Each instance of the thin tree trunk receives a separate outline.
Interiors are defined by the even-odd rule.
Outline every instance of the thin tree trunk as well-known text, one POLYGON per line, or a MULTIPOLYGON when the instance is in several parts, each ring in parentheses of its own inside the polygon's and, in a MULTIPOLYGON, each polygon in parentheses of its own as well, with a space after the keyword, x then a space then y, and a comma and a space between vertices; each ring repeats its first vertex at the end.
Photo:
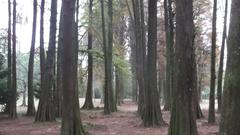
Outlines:
POLYGON ((101 0, 101 7, 102 23, 102 29, 103 43, 104 57, 105 71, 104 86, 104 114, 109 114, 111 113, 109 99, 108 81, 108 76, 109 78, 107 64, 108 63, 107 58, 108 57, 107 50, 106 36, 105 23, 104 8, 104 0, 101 0))
POLYGON ((211 80, 210 87, 209 104, 209 112, 208 123, 215 123, 215 81, 216 77, 215 72, 215 68, 216 52, 216 27, 217 11, 217 0, 214 0, 213 14, 212 31, 212 39, 211 56, 211 80))
POLYGON ((227 28, 227 21, 228 5, 228 0, 226 0, 225 3, 225 10, 224 23, 223 32, 222 39, 222 43, 220 57, 219 67, 218 74, 218 82, 217 89, 218 105, 218 112, 222 111, 221 110, 222 104, 222 86, 223 70, 223 61, 224 57, 225 45, 226 36, 227 28))
MULTIPOLYGON (((85 102, 82 108, 85 109, 92 109, 94 108, 92 100, 93 82, 93 58, 91 52, 88 52, 88 73, 87 90, 85 100, 85 102)), ((88 50, 91 51, 92 47, 92 28, 93 30, 92 21, 93 21, 92 12, 93 0, 90 0, 89 3, 89 20, 88 37, 88 50)))
MULTIPOLYGON (((8 76, 7 85, 8 91, 10 91, 11 93, 12 89, 12 54, 11 45, 12 47, 11 42, 12 38, 11 23, 12 23, 11 18, 11 0, 8 0, 8 76)), ((9 113, 10 105, 11 97, 6 105, 5 111, 3 112, 8 113, 9 113)))
POLYGON ((12 90, 11 95, 10 112, 10 118, 14 118, 13 119, 17 118, 16 98, 17 94, 17 90, 16 75, 17 77, 16 70, 16 7, 17 3, 16 5, 16 0, 13 0, 13 25, 12 23, 13 27, 12 40, 12 90))
POLYGON ((34 0, 33 3, 33 16, 32 33, 32 38, 30 52, 29 60, 28 71, 28 102, 27 115, 30 116, 34 116, 36 112, 35 109, 34 103, 33 86, 33 78, 34 66, 34 62, 35 46, 36 29, 37 15, 37 0, 34 0))

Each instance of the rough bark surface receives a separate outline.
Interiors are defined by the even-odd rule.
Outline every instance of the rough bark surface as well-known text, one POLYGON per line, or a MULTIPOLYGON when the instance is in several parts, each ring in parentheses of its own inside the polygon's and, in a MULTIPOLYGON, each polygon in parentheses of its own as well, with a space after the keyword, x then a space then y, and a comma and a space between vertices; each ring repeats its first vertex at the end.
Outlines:
POLYGON ((33 86, 33 78, 34 66, 34 62, 35 46, 36 29, 37 17, 37 0, 34 0, 33 3, 33 16, 32 33, 32 38, 30 52, 29 60, 28 71, 28 102, 27 115, 30 116, 34 116, 36 112, 34 104, 33 86))
POLYGON ((176 3, 176 46, 175 53, 176 59, 175 63, 176 65, 175 72, 175 76, 173 92, 173 99, 171 113, 171 118, 170 122, 169 135, 198 135, 196 122, 194 96, 194 68, 195 70, 194 63, 194 35, 193 12, 193 0, 177 0, 176 3))
POLYGON ((239 19, 240 10, 239 5, 240 7, 240 1, 238 0, 232 0, 230 25, 229 30, 227 44, 227 64, 225 77, 224 84, 224 92, 223 105, 222 116, 220 126, 220 135, 236 135, 240 134, 240 122, 239 124, 240 118, 240 97, 239 99, 240 93, 239 91, 240 87, 239 83, 240 81, 240 76, 239 78, 240 70, 240 37, 239 39, 240 30, 239 32, 240 26, 240 17, 239 19))

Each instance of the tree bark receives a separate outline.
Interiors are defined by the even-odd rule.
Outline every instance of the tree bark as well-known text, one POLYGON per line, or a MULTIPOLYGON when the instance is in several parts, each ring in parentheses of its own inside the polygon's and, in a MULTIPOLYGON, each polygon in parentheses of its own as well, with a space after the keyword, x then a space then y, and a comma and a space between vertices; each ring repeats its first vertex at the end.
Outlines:
POLYGON ((213 14, 212 31, 212 39, 211 56, 211 80, 210 87, 209 104, 209 112, 208 123, 215 123, 215 78, 216 80, 215 69, 216 53, 216 27, 217 11, 217 0, 214 0, 213 14))
POLYGON ((33 78, 34 66, 34 62, 35 46, 36 29, 37 15, 37 0, 34 0, 33 3, 33 16, 32 33, 32 38, 30 52, 29 60, 28 71, 28 102, 27 115, 30 116, 34 116, 36 112, 35 109, 34 101, 33 88, 33 78))
POLYGON ((10 118, 14 119, 17 118, 16 98, 17 94, 17 90, 16 75, 17 77, 16 70, 16 7, 17 3, 16 5, 16 0, 13 0, 13 21, 12 28, 13 26, 12 37, 12 86, 11 99, 10 108, 9 112, 10 118))
POLYGON ((55 116, 53 103, 52 99, 53 95, 54 75, 55 55, 56 55, 55 50, 56 52, 56 32, 57 12, 57 0, 52 0, 51 5, 51 10, 50 27, 49 46, 48 45, 47 59, 44 67, 44 71, 43 82, 41 82, 43 86, 41 90, 41 95, 36 116, 35 119, 35 121, 55 121, 55 116))
POLYGON ((240 1, 238 0, 232 0, 231 8, 230 23, 228 36, 227 43, 227 62, 225 78, 224 85, 223 109, 222 111, 220 127, 220 135, 236 135, 240 134, 240 122, 239 124, 240 118, 240 106, 239 108, 240 102, 240 91, 239 93, 240 85, 239 86, 240 78, 239 76, 240 72, 240 44, 240 40, 238 35, 240 34, 240 20, 239 16, 240 12, 239 5, 240 7, 240 1))
POLYGON ((174 82, 172 103, 171 114, 170 126, 168 134, 171 135, 198 135, 196 122, 194 96, 194 89, 195 91, 194 82, 194 42, 194 35, 193 12, 193 0, 176 0, 176 34, 175 65, 176 63, 174 78, 175 76, 174 82))
POLYGON ((147 57, 147 79, 145 82, 147 87, 145 99, 146 99, 145 105, 146 107, 144 111, 143 120, 144 126, 148 127, 149 126, 153 126, 164 125, 165 123, 163 120, 160 107, 159 100, 159 95, 157 87, 157 72, 156 68, 157 54, 157 8, 157 0, 149 0, 149 5, 148 12, 149 16, 148 23, 148 41, 147 52, 148 50, 147 57))
MULTIPOLYGON (((12 44, 11 46, 12 34, 11 27, 12 23, 11 14, 11 0, 8 0, 8 70, 7 85, 8 91, 10 91, 11 93, 12 89, 12 52, 11 48, 12 44)), ((10 103, 11 99, 9 99, 8 104, 7 102, 6 107, 4 111, 5 113, 9 113, 10 109, 9 111, 10 107, 10 103)))
POLYGON ((227 28, 227 21, 228 5, 228 0, 226 0, 225 3, 225 10, 224 23, 223 32, 222 39, 222 43, 220 57, 219 67, 218 74, 218 81, 217 90, 218 106, 218 112, 221 112, 222 104, 222 86, 223 70, 223 61, 224 57, 225 45, 226 36, 227 28))
POLYGON ((77 73, 75 69, 76 65, 76 59, 75 61, 76 55, 76 50, 75 52, 76 46, 76 42, 72 42, 77 39, 75 33, 76 25, 74 21, 75 5, 75 0, 70 1, 66 0, 63 0, 62 6, 63 12, 63 18, 61 32, 63 37, 62 42, 63 47, 62 60, 63 81, 63 117, 61 131, 61 135, 84 135, 86 134, 83 129, 80 116, 80 111, 78 97, 78 92, 76 88, 76 81, 77 83, 75 76, 77 73))
MULTIPOLYGON (((85 100, 85 102, 82 108, 85 109, 92 109, 94 108, 92 100, 92 95, 93 95, 92 91, 93 87, 93 58, 91 52, 88 52, 88 73, 87 90, 85 100)), ((93 0, 90 0, 89 3, 89 18, 88 35, 88 50, 91 51, 92 47, 92 28, 93 30, 92 21, 93 21, 92 12, 93 0)))

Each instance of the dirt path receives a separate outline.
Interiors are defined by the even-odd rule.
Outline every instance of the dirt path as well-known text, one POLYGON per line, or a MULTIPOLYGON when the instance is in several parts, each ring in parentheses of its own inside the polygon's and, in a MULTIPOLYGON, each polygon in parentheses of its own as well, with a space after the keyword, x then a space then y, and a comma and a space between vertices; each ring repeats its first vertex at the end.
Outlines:
MULTIPOLYGON (((103 114, 101 109, 90 111, 82 111, 82 119, 85 129, 92 135, 167 135, 168 126, 155 128, 144 128, 141 123, 141 119, 136 115, 137 106, 132 103, 128 102, 119 107, 119 111, 108 116, 104 115, 103 114)), ((34 119, 30 117, 21 117, 15 120, 11 120, 4 118, 0 118, 0 135, 59 135, 60 129, 60 122, 45 123, 33 123, 34 119)), ((218 124, 212 125, 208 125, 206 118, 197 121, 198 127, 199 135, 217 135, 218 128, 218 124)), ((169 122, 170 116, 169 112, 163 112, 164 121, 169 122)), ((206 116, 206 111, 205 114, 206 116)))

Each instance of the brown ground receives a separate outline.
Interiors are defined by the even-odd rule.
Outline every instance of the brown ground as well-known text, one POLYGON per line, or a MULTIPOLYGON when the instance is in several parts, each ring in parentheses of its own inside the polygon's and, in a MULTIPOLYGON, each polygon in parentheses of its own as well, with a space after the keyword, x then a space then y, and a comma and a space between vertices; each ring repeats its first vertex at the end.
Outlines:
MULTIPOLYGON (((114 113, 109 116, 103 115, 102 110, 98 109, 91 111, 86 111, 82 110, 82 119, 85 129, 92 135, 167 135, 168 126, 155 128, 144 128, 141 123, 141 120, 137 117, 136 113, 136 109, 137 109, 136 105, 130 102, 127 102, 117 109, 119 109, 118 113, 114 113)), ((43 123, 34 123, 34 118, 30 117, 20 117, 15 120, 10 120, 2 116, 0 119, 0 135, 59 135, 61 122, 43 123)), ((197 121, 199 135, 217 135, 218 128, 218 124, 212 125, 207 124, 207 120, 206 111, 204 111, 205 115, 205 118, 197 121)), ((163 112, 163 116, 165 121, 169 122, 170 116, 169 112, 163 112)), ((217 114, 217 120, 219 117, 217 114)))

